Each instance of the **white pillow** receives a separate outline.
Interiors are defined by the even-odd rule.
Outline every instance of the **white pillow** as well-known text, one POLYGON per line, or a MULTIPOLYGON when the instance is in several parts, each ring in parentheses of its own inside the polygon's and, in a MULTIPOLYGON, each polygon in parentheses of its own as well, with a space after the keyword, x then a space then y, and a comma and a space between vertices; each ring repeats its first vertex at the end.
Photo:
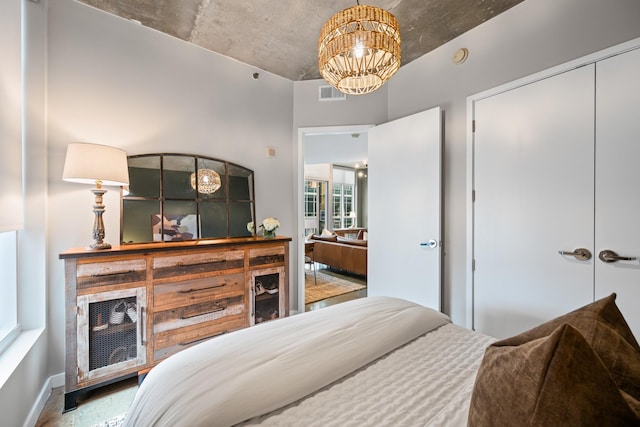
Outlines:
POLYGON ((364 241, 368 240, 368 232, 366 231, 364 231, 363 236, 363 240, 366 240, 364 241))
POLYGON ((333 233, 327 229, 325 228, 324 228, 321 234, 321 236, 328 237, 333 236, 333 233))

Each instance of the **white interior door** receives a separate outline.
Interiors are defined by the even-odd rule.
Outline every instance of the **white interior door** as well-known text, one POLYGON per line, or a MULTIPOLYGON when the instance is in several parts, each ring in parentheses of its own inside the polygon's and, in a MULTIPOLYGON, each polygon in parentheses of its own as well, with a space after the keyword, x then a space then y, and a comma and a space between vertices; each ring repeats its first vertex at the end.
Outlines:
POLYGON ((593 253, 594 201, 594 133, 593 124, 594 96, 594 65, 583 67, 474 102, 475 133, 473 137, 475 201, 473 207, 473 256, 475 267, 473 275, 473 329, 500 338, 514 335, 593 300, 593 258, 584 261, 558 252, 584 248, 593 253))
POLYGON ((635 259, 606 263, 598 259, 595 264, 595 290, 596 298, 604 297, 613 292, 617 293, 617 304, 633 330, 636 337, 640 339, 640 153, 640 85, 637 80, 640 75, 640 48, 602 61, 597 63, 596 106, 596 222, 595 245, 596 251, 611 250, 621 256, 635 259))
POLYGON ((385 295, 403 298, 439 310, 441 306, 441 149, 442 144, 440 107, 380 125, 369 130, 368 151, 369 184, 368 253, 368 295, 385 295))

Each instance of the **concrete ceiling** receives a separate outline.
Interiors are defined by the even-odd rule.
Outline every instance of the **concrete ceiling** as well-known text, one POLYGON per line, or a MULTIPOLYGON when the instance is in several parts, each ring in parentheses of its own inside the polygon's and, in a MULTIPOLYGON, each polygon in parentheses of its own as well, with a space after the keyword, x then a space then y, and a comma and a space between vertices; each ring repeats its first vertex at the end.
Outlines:
MULTIPOLYGON (((138 21, 144 25, 207 49, 294 81, 320 78, 317 61, 317 43, 322 25, 337 11, 356 5, 356 0, 168 0, 77 0, 126 19, 138 21)), ((399 21, 402 43, 402 66, 410 62, 523 1, 519 0, 372 0, 361 3, 389 10, 399 21)))

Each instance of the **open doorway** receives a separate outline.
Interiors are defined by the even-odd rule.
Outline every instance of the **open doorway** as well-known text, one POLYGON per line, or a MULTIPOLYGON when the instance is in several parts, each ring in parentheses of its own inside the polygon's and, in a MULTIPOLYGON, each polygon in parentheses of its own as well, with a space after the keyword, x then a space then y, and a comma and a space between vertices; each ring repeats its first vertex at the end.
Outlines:
POLYGON ((362 242, 367 223, 367 162, 367 132, 373 126, 367 125, 312 128, 299 128, 298 206, 299 234, 304 236, 305 245, 298 245, 298 305, 300 311, 318 308, 358 297, 366 296, 366 241, 362 242), (340 252, 346 240, 361 240, 360 245, 345 252, 340 252), (333 281, 347 287, 337 290, 337 295, 332 296, 331 284, 323 290, 328 281, 333 281), (311 236, 333 235, 334 242, 319 241, 311 236), (307 287, 314 288, 307 293, 307 287), (344 257, 347 252, 351 257, 344 257))

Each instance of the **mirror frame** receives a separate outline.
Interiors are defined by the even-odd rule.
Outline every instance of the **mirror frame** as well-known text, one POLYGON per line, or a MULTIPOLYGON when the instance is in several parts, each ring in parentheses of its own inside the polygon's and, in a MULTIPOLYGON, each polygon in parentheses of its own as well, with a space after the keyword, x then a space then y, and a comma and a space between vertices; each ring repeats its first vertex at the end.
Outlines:
MULTIPOLYGON (((155 158, 159 159, 158 174, 159 185, 157 197, 149 195, 131 195, 125 190, 130 187, 134 189, 136 185, 130 169, 130 185, 121 189, 120 204, 120 239, 121 245, 178 241, 197 240, 225 239, 237 237, 250 237, 256 234, 244 229, 241 235, 232 235, 232 203, 250 203, 250 221, 255 222, 255 175, 254 171, 239 164, 208 156, 179 153, 148 153, 150 154, 130 155, 127 159, 155 158), (125 216, 125 204, 132 201, 140 201, 157 202, 159 207, 158 217, 162 219, 166 218, 165 209, 165 202, 181 202, 192 203, 195 207, 196 225, 197 233, 182 234, 179 238, 167 240, 164 227, 161 227, 160 240, 156 240, 151 230, 153 221, 152 216, 149 219, 151 239, 124 241, 126 220, 125 216), (203 162, 217 162, 224 166, 224 174, 218 170, 223 186, 217 191, 224 191, 224 196, 211 197, 203 196, 196 189, 198 184, 187 192, 192 194, 170 197, 165 197, 165 191, 170 188, 165 181, 166 177, 164 166, 166 157, 182 157, 193 160, 193 170, 185 171, 187 173, 197 172, 203 162), (224 224, 227 233, 223 236, 208 236, 202 237, 203 221, 201 208, 210 203, 210 207, 223 205, 226 212, 226 220, 224 224), (238 169, 246 173, 249 199, 231 198, 231 177, 240 175, 230 173, 238 169)), ((222 227, 223 221, 209 223, 209 226, 222 227)))

